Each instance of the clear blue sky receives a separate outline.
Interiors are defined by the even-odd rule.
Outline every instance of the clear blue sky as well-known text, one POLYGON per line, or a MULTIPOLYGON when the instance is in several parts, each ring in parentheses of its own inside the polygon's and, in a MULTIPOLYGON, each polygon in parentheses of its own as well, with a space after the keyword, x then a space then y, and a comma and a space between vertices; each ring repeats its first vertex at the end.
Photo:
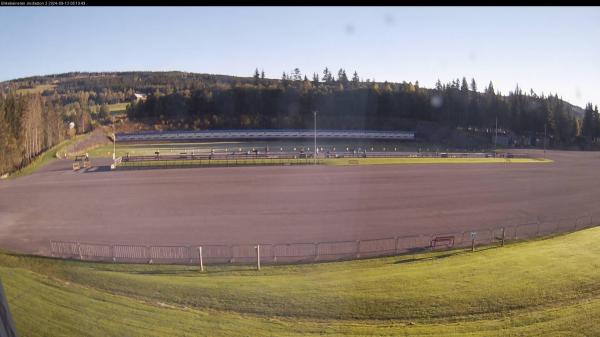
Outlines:
POLYGON ((242 7, 234 8, 216 7, 42 8, 16 8, 0 7, 0 81, 26 76, 78 71, 175 70, 208 73, 250 76, 255 68, 264 69, 267 77, 280 78, 283 71, 289 72, 297 66, 305 74, 320 73, 326 65, 335 73, 341 67, 351 73, 356 69, 360 77, 397 82, 418 80, 421 86, 432 87, 438 78, 444 82, 460 77, 475 78, 481 90, 490 80, 505 94, 518 83, 526 92, 531 88, 538 94, 552 92, 581 107, 590 101, 600 105, 600 8, 588 7, 558 8, 418 7, 242 7))

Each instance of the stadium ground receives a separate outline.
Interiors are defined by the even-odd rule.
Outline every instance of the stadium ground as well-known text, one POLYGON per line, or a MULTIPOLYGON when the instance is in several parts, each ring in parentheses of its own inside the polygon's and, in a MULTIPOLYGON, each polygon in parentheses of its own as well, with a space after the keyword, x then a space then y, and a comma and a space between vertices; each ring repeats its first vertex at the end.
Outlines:
POLYGON ((600 209, 600 182, 597 171, 600 166, 600 155, 594 152, 547 152, 554 162, 541 164, 502 164, 486 165, 462 164, 339 166, 197 168, 136 171, 109 171, 107 159, 94 159, 95 168, 87 172, 72 172, 70 161, 55 161, 34 174, 17 179, 0 182, 0 247, 18 252, 47 254, 50 240, 114 243, 169 244, 187 245, 217 243, 285 243, 369 239, 393 236, 428 234, 493 227, 531 221, 537 217, 571 217, 600 209))

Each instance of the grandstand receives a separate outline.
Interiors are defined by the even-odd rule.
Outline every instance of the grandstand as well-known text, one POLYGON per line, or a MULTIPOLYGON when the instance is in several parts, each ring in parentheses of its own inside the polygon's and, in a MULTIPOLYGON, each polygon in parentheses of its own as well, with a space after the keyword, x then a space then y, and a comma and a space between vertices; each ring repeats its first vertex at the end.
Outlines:
MULTIPOLYGON (((182 140, 215 140, 266 139, 309 139, 315 137, 315 131, 311 130, 205 130, 201 131, 154 131, 134 133, 122 133, 116 135, 117 141, 123 142, 134 141, 152 141, 163 140, 167 141, 182 140)), ((415 136, 413 131, 392 131, 346 130, 317 130, 316 137, 322 139, 375 139, 384 140, 414 140, 415 136)))

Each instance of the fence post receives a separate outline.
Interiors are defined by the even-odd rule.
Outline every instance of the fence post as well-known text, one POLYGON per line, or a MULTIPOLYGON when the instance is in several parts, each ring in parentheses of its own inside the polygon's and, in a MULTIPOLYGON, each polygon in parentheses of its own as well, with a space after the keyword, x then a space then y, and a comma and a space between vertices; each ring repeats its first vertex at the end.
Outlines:
POLYGON ((230 246, 230 254, 231 258, 230 259, 230 263, 234 263, 234 246, 232 246, 234 245, 230 246))
POLYGON ((199 248, 198 246, 199 253, 200 265, 200 269, 202 273, 204 271, 203 262, 202 246, 200 246, 199 248))
POLYGON ((506 228, 502 227, 502 231, 501 244, 502 248, 504 246, 505 236, 505 229, 506 228))
POLYGON ((540 223, 539 219, 535 222, 537 222, 536 231, 536 237, 538 237, 540 233, 540 223))
POLYGON ((82 260, 83 260, 82 257, 81 247, 79 242, 77 242, 77 248, 79 256, 79 259, 82 260))
POLYGON ((398 253, 398 249, 399 251, 398 247, 399 241, 399 237, 396 237, 395 240, 395 255, 399 254, 398 253))
POLYGON ((147 263, 152 264, 153 262, 153 260, 151 256, 151 250, 150 246, 146 246, 145 253, 146 251, 146 256, 149 260, 149 262, 147 263))
POLYGON ((261 269, 260 262, 260 245, 259 245, 255 246, 255 247, 257 255, 257 270, 261 271, 259 270, 261 269))
POLYGON ((116 262, 116 258, 115 249, 114 245, 111 245, 110 247, 111 257, 113 262, 116 262))
POLYGON ((362 241, 358 240, 356 242, 357 246, 356 244, 356 257, 357 259, 360 258, 360 242, 362 241))
POLYGON ((319 259, 319 243, 314 243, 315 247, 315 261, 319 259))
POLYGON ((55 256, 54 252, 55 250, 54 246, 54 242, 51 240, 50 239, 51 253, 51 257, 54 257, 55 256))

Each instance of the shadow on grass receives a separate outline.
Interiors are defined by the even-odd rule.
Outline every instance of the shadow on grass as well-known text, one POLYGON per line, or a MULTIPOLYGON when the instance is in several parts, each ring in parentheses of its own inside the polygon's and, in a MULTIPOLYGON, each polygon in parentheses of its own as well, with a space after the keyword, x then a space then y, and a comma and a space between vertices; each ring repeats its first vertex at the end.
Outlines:
MULTIPOLYGON (((445 251, 436 251, 440 254, 432 255, 427 255, 418 257, 414 257, 406 259, 402 259, 395 262, 392 264, 402 264, 416 262, 430 261, 435 260, 472 253, 475 253, 497 248, 501 248, 501 246, 495 245, 489 245, 491 246, 476 247, 475 251, 472 252, 470 248, 457 248, 445 251)), ((423 254, 427 253, 427 249, 422 249, 414 254, 423 254)), ((435 251, 431 252, 435 254, 435 251)))
POLYGON ((237 268, 215 269, 211 269, 210 266, 205 266, 205 270, 200 272, 199 268, 186 270, 147 270, 133 271, 129 272, 130 274, 145 275, 158 275, 173 276, 192 277, 196 277, 204 275, 228 274, 231 275, 242 275, 246 274, 255 276, 257 270, 254 268, 242 268, 244 267, 237 268))

